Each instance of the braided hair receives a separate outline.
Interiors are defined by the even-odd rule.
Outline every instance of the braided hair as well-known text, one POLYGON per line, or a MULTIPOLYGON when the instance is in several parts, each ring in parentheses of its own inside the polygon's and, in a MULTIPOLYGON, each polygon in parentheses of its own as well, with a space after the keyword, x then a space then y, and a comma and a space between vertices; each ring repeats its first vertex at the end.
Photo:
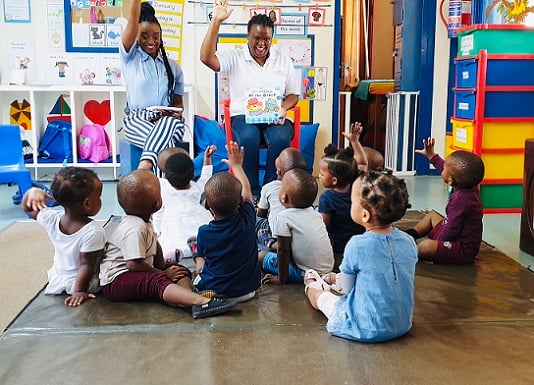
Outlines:
POLYGON ((247 25, 247 33, 250 33, 251 29, 253 25, 260 25, 262 26, 271 28, 271 30, 274 30, 274 23, 272 19, 267 15, 263 14, 255 14, 249 21, 247 25))
POLYGON ((359 176, 357 180, 361 186, 361 204, 363 208, 367 210, 374 216, 375 216, 380 224, 390 224, 402 218, 407 209, 411 207, 405 181, 394 176, 390 170, 386 171, 370 171, 359 176))
MULTIPOLYGON (((167 72, 168 82, 168 96, 169 106, 173 106, 174 92, 174 75, 171 69, 169 61, 164 47, 163 40, 161 40, 159 48, 165 67, 167 72)), ((158 20, 155 15, 155 10, 151 4, 147 2, 143 2, 141 5, 141 10, 139 19, 139 23, 145 22, 150 23, 154 23, 158 25, 161 32, 161 26, 158 20)))

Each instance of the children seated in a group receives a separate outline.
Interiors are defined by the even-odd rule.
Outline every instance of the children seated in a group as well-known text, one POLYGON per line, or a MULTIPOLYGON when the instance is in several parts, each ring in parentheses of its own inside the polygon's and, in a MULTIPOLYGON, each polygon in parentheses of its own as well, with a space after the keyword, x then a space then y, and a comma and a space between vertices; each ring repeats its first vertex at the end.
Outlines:
POLYGON ((22 202, 22 206, 26 214, 35 220, 45 228, 50 239, 54 246, 54 254, 53 265, 48 272, 48 283, 45 289, 44 294, 61 294, 65 292, 69 295, 65 300, 65 305, 74 307, 81 305, 89 298, 95 298, 94 293, 99 292, 98 267, 105 245, 105 238, 103 228, 90 218, 98 213, 102 207, 101 196, 103 185, 99 178, 92 170, 76 167, 67 167, 62 169, 54 176, 51 187, 53 197, 57 203, 63 207, 63 212, 47 208, 46 200, 52 198, 43 190, 36 188, 32 188, 25 193, 22 202))
POLYGON ((200 203, 205 184, 212 174, 211 156, 216 152, 216 146, 208 146, 204 153, 204 163, 201 174, 198 180, 194 181, 194 162, 186 152, 176 152, 167 158, 164 168, 164 177, 160 179, 161 187, 162 207, 153 217, 154 228, 162 248, 165 264, 172 264, 181 262, 191 269, 195 268, 192 257, 196 236, 200 226, 209 222, 212 218, 210 212, 200 203))
POLYGON ((244 147, 239 148, 237 142, 231 142, 227 145, 228 159, 224 160, 232 170, 233 174, 222 172, 213 175, 205 185, 205 205, 211 212, 214 218, 210 223, 199 228, 197 237, 196 276, 194 284, 199 291, 211 290, 240 302, 253 298, 256 290, 260 287, 261 273, 258 263, 258 253, 255 229, 256 216, 249 181, 242 167, 244 154, 244 147))
POLYGON ((266 184, 261 188, 261 193, 256 212, 257 216, 256 229, 259 244, 267 249, 276 251, 277 246, 276 239, 272 234, 272 230, 275 226, 277 214, 284 208, 279 199, 279 192, 282 178, 287 171, 296 168, 307 170, 307 164, 301 152, 294 148, 288 147, 282 151, 275 161, 275 165, 277 174, 277 179, 266 184))
POLYGON ((366 230, 361 226, 353 221, 350 214, 351 200, 351 186, 359 171, 367 171, 367 159, 364 151, 359 141, 359 137, 362 132, 362 127, 360 123, 352 123, 350 133, 342 133, 351 143, 353 157, 349 159, 331 157, 330 147, 325 148, 325 155, 319 164, 319 181, 326 189, 320 196, 317 210, 321 215, 326 225, 329 237, 333 248, 335 260, 335 270, 339 266, 345 246, 353 235, 361 234, 366 230))
POLYGON ((419 259, 438 263, 457 264, 472 263, 479 251, 482 240, 483 223, 482 225, 483 210, 478 187, 484 176, 485 167, 481 157, 467 151, 456 151, 452 153, 444 160, 434 151, 435 139, 429 138, 423 141, 424 149, 415 151, 427 157, 430 161, 441 173, 442 179, 452 188, 445 210, 445 218, 433 211, 427 214, 414 228, 406 231, 416 239, 426 236, 429 238, 418 242, 419 259))
POLYGON ((332 335, 364 342, 377 342, 389 340, 403 335, 411 328, 414 303, 413 298, 415 266, 417 262, 417 248, 414 240, 405 233, 393 227, 392 223, 402 218, 409 206, 407 189, 404 181, 386 173, 371 171, 358 177, 352 187, 351 218, 366 228, 366 232, 360 235, 353 236, 346 246, 339 274, 328 274, 328 281, 335 284, 346 294, 338 296, 331 292, 329 284, 323 280, 318 272, 311 270, 306 272, 305 279, 307 297, 314 308, 323 312, 328 319, 327 329, 332 335))
POLYGON ((186 267, 178 265, 165 266, 161 249, 150 220, 151 216, 161 208, 161 198, 160 185, 157 177, 148 170, 136 170, 120 179, 117 186, 117 199, 125 213, 120 222, 113 230, 106 234, 108 239, 103 259, 100 266, 100 282, 104 296, 112 301, 129 301, 151 299, 159 300, 168 304, 184 307, 192 307, 193 318, 201 318, 226 312, 235 306, 236 302, 217 296, 207 298, 191 291, 191 272, 186 267))
POLYGON ((279 196, 285 209, 278 213, 273 233, 277 237, 278 243, 277 252, 268 252, 260 257, 260 261, 263 271, 267 273, 261 281, 265 283, 276 284, 284 284, 288 282, 303 282, 303 275, 305 270, 312 268, 324 274, 333 270, 334 260, 332 248, 325 225, 320 214, 312 208, 319 189, 315 178, 306 171, 301 169, 293 169, 286 172, 282 180, 279 196))

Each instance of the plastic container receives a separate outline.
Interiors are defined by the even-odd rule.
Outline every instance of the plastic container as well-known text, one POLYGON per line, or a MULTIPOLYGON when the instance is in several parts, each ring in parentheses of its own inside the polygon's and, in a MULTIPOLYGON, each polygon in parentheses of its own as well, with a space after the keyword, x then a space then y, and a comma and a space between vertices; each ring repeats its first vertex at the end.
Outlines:
POLYGON ((496 91, 486 91, 485 95, 484 116, 492 118, 505 118, 509 117, 520 118, 534 118, 534 91, 496 91))
POLYGON ((454 117, 462 119, 474 119, 475 111, 476 93, 473 91, 466 91, 454 90, 454 117))
POLYGON ((523 191, 523 186, 520 184, 482 184, 480 187, 480 194, 483 207, 489 209, 505 209, 520 208, 522 207, 523 191))
POLYGON ((475 88, 476 86, 478 63, 478 59, 467 59, 463 60, 455 60, 455 87, 460 88, 475 88))
POLYGON ((454 119, 451 119, 451 123, 453 128, 452 135, 452 145, 456 149, 460 149, 470 151, 474 150, 474 121, 462 121, 454 119))
POLYGON ((491 180, 489 179, 500 180, 507 179, 522 180, 524 171, 524 153, 520 152, 486 153, 483 152, 481 156, 485 166, 485 173, 484 180, 491 180))
POLYGON ((510 122, 505 121, 501 122, 483 122, 482 149, 501 149, 505 148, 516 149, 523 149, 525 145, 525 139, 534 138, 534 121, 516 122, 510 122))
POLYGON ((486 49, 489 54, 534 54, 534 28, 530 28, 522 25, 496 24, 475 24, 458 31, 458 48, 457 57, 476 56, 480 49, 486 49))

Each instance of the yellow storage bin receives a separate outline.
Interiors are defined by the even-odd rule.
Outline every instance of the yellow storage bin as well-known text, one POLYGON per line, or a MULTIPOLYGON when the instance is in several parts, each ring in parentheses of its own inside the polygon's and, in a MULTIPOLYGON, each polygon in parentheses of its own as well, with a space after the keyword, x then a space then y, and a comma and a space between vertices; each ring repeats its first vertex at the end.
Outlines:
POLYGON ((534 121, 529 121, 527 122, 485 122, 483 126, 482 149, 508 148, 524 148, 525 142, 526 139, 534 137, 534 121))
POLYGON ((474 151, 474 125, 473 121, 463 121, 455 119, 451 119, 451 123, 453 128, 452 137, 452 145, 457 148, 469 151, 474 151))
POLYGON ((524 171, 524 153, 483 153, 482 156, 485 166, 485 174, 484 179, 522 179, 524 171))

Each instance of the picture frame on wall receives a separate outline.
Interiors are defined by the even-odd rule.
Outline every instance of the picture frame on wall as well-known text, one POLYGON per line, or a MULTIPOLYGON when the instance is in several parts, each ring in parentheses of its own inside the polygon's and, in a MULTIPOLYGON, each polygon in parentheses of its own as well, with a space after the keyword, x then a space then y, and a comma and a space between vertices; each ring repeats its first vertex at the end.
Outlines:
POLYGON ((326 10, 325 8, 313 7, 308 9, 308 24, 311 26, 324 26, 325 22, 325 18, 326 10))
POLYGON ((277 7, 273 7, 270 9, 268 9, 266 14, 270 17, 273 22, 274 25, 277 25, 281 24, 281 14, 282 16, 281 8, 277 7))

